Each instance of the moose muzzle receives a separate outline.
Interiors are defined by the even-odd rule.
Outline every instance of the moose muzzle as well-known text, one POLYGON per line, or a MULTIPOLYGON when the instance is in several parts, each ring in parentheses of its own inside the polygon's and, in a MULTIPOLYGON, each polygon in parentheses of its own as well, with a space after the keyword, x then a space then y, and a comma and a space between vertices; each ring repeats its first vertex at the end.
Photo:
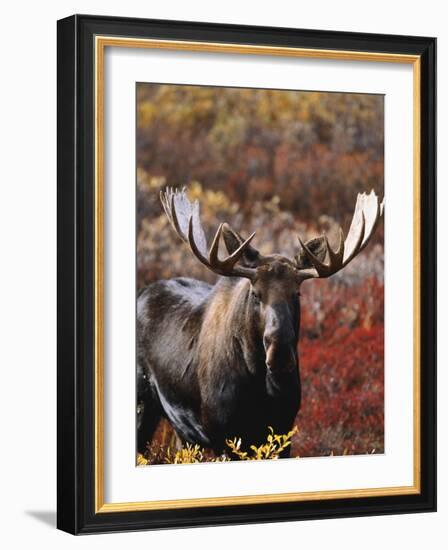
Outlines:
POLYGON ((297 333, 293 326, 291 314, 287 305, 283 305, 269 306, 267 309, 265 330, 263 338, 263 342, 266 355, 266 366, 272 372, 289 372, 297 368, 297 354, 296 350, 297 340, 297 333))

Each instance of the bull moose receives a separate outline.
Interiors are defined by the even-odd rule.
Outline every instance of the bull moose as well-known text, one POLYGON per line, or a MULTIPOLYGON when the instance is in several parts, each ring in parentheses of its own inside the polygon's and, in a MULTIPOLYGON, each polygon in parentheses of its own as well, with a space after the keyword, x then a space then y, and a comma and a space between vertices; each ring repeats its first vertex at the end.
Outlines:
MULTIPOLYGON (((137 450, 143 454, 161 417, 167 418, 182 441, 198 444, 221 454, 227 438, 239 437, 245 442, 258 445, 265 441, 268 425, 281 434, 290 432, 301 403, 301 387, 297 349, 300 321, 300 285, 309 278, 326 278, 342 269, 367 245, 384 210, 375 192, 358 194, 352 222, 346 239, 340 229, 338 247, 332 249, 325 234, 303 243, 299 236, 300 252, 292 259, 276 254, 264 256, 251 245, 255 233, 244 239, 226 223, 220 223, 209 250, 200 219, 198 202, 190 203, 184 188, 180 191, 167 189, 160 194, 163 208, 176 233, 201 263, 220 277, 214 286, 198 280, 183 277, 157 281, 139 292, 137 303, 137 450), (228 256, 220 259, 219 248, 222 237, 228 256)), ((288 448, 282 456, 288 456, 288 448)))

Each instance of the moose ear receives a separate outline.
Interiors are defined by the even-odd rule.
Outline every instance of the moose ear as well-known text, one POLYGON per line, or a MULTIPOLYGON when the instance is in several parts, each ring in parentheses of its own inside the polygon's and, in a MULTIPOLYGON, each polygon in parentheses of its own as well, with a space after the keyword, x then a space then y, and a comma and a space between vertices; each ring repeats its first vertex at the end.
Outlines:
MULTIPOLYGON (((244 241, 240 234, 235 231, 225 222, 222 227, 222 233, 227 251, 230 255, 237 250, 244 241)), ((259 260, 260 254, 255 248, 248 244, 243 255, 239 262, 242 266, 249 267, 257 267, 259 260)))
MULTIPOLYGON (((317 257, 320 262, 323 262, 325 259, 327 251, 326 241, 324 236, 320 236, 310 240, 305 243, 308 249, 317 257)), ((302 249, 296 256, 296 261, 298 269, 305 269, 313 267, 312 264, 302 249)))

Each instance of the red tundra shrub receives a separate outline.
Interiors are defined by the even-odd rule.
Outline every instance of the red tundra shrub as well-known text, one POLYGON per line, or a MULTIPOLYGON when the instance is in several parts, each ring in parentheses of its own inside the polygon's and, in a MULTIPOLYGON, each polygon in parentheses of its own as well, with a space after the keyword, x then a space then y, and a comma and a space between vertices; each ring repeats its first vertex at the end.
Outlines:
POLYGON ((313 282, 321 287, 317 291, 320 307, 313 302, 316 298, 315 294, 303 290, 302 305, 302 333, 299 345, 302 388, 302 406, 296 420, 299 431, 293 441, 293 455, 308 456, 379 453, 384 452, 384 367, 383 363, 384 345, 383 284, 375 278, 370 278, 353 287, 327 281, 313 282))

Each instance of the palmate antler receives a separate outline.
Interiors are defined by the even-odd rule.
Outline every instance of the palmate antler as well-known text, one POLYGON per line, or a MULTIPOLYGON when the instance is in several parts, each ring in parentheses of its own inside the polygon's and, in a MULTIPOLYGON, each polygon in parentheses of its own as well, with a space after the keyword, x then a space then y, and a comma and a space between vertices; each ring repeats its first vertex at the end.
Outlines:
POLYGON ((254 279, 257 270, 236 264, 242 257, 256 233, 254 231, 235 251, 222 260, 218 258, 219 245, 224 223, 220 224, 215 234, 209 252, 208 250, 206 237, 199 218, 199 204, 197 200, 192 203, 188 199, 184 188, 180 191, 169 188, 159 194, 163 207, 168 218, 179 237, 189 246, 192 252, 202 264, 217 274, 225 276, 233 276, 254 279))
POLYGON ((358 194, 353 217, 347 237, 344 242, 344 235, 342 229, 340 229, 339 236, 339 242, 336 250, 332 249, 328 242, 326 235, 323 236, 325 242, 328 262, 321 261, 310 249, 308 245, 303 243, 299 236, 298 238, 304 253, 313 267, 301 270, 300 274, 304 279, 309 278, 326 278, 336 273, 348 264, 367 244, 372 236, 384 209, 384 199, 380 204, 378 197, 373 190, 369 194, 363 193, 358 194))

